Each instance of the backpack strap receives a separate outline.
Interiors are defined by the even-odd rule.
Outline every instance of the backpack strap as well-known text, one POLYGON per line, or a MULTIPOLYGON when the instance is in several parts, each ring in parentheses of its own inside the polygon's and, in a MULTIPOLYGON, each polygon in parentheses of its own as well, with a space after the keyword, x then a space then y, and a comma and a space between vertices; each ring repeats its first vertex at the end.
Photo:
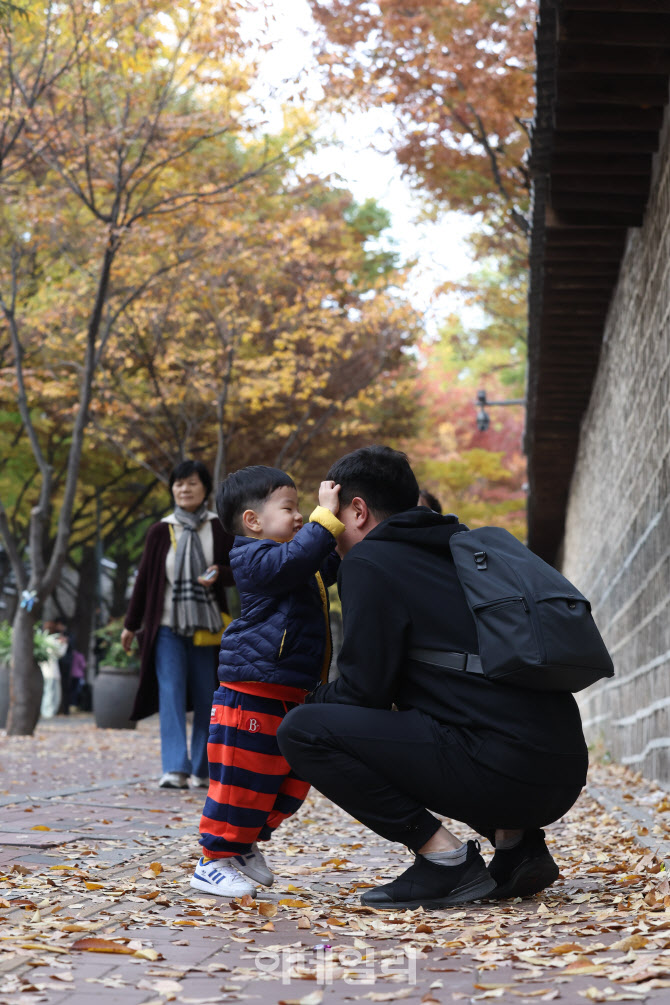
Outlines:
POLYGON ((469 673, 483 675, 484 673, 479 655, 475 654, 452 652, 419 648, 411 648, 408 653, 409 659, 440 667, 468 672, 469 673))

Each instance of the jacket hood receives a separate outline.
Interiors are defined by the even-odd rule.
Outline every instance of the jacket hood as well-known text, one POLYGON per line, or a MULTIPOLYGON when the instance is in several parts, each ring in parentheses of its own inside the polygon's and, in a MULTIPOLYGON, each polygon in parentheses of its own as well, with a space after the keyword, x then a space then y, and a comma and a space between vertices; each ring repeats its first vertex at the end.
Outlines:
POLYGON ((444 553, 450 557, 450 540, 454 533, 469 530, 466 526, 459 523, 457 515, 451 514, 441 515, 425 507, 416 507, 394 515, 376 526, 367 536, 365 540, 377 540, 401 542, 428 549, 434 553, 444 553))

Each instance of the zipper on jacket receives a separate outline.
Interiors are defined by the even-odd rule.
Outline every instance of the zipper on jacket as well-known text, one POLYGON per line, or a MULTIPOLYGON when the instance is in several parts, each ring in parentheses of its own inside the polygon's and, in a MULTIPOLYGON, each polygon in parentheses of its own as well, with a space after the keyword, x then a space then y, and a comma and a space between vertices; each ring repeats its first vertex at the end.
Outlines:
POLYGON ((513 603, 522 602, 526 614, 530 613, 529 607, 526 600, 522 595, 517 597, 512 597, 502 598, 496 601, 491 602, 475 606, 472 610, 478 612, 486 610, 486 611, 493 610, 499 607, 513 603))
POLYGON ((282 636, 277 659, 281 658, 281 656, 287 632, 286 628, 282 636))

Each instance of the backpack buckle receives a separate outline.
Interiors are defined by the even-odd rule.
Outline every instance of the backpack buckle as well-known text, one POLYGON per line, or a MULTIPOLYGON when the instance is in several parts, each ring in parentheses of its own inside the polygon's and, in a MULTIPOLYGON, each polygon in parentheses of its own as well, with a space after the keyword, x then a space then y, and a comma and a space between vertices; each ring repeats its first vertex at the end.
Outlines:
POLYGON ((487 569, 487 553, 484 551, 474 552, 474 560, 476 567, 478 571, 483 571, 487 569))

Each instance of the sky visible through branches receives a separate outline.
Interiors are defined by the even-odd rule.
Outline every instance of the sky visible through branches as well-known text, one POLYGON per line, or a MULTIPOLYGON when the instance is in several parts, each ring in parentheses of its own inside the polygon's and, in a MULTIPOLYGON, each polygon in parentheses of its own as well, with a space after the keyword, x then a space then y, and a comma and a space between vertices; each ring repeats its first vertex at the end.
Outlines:
MULTIPOLYGON (((346 116, 319 114, 318 137, 334 139, 332 143, 304 160, 304 168, 320 176, 335 174, 360 203, 372 197, 391 213, 392 221, 389 236, 402 260, 415 260, 417 264, 408 282, 408 293, 414 306, 423 314, 427 332, 433 336, 446 313, 455 307, 455 295, 434 297, 434 291, 440 284, 461 280, 474 266, 464 239, 474 228, 473 218, 457 213, 442 213, 435 222, 423 218, 420 200, 405 180, 390 148, 389 135, 393 122, 393 112, 388 106, 366 112, 351 109, 346 116)), ((243 18, 244 29, 249 38, 257 41, 256 57, 260 66, 255 92, 264 100, 270 130, 281 128, 283 105, 304 102, 308 108, 321 100, 323 95, 319 71, 312 47, 317 31, 307 0, 263 0, 254 12, 249 11, 243 18)))

